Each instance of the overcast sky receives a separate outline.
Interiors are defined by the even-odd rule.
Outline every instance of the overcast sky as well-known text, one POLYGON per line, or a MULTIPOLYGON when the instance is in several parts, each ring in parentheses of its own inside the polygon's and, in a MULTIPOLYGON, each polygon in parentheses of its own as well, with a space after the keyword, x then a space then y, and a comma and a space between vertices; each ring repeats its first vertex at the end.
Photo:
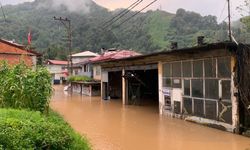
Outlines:
MULTIPOLYGON (((175 13, 178 8, 183 8, 190 11, 194 11, 202 14, 203 15, 213 15, 217 16, 218 19, 223 20, 224 20, 227 14, 227 6, 225 9, 222 14, 222 11, 224 7, 227 0, 176 0, 159 0, 151 6, 150 9, 161 9, 170 12, 175 13)), ((112 10, 118 8, 125 8, 129 6, 131 4, 137 0, 94 0, 96 3, 101 5, 112 10)), ((236 7, 242 4, 244 0, 231 0, 232 6, 232 16, 233 20, 239 19, 240 15, 238 11, 237 12, 236 7)), ((14 4, 21 3, 27 1, 34 1, 32 0, 0 0, 1 1, 3 5, 8 4, 14 4)), ((150 3, 150 2, 154 0, 144 0, 136 9, 138 10, 150 3)))

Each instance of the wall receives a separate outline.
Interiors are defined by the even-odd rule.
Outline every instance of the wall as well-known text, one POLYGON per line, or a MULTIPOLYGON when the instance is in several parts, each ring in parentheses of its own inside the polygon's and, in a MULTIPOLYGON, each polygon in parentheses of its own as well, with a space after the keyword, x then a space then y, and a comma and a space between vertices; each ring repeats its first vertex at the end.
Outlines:
POLYGON ((33 67, 33 60, 31 56, 20 55, 8 54, 0 54, 0 61, 4 61, 3 60, 7 62, 8 64, 13 65, 17 64, 23 61, 24 61, 25 64, 31 67, 32 65, 33 67))
POLYGON ((101 70, 101 66, 99 65, 94 65, 93 68, 93 78, 96 80, 101 80, 101 73, 102 75, 101 70))

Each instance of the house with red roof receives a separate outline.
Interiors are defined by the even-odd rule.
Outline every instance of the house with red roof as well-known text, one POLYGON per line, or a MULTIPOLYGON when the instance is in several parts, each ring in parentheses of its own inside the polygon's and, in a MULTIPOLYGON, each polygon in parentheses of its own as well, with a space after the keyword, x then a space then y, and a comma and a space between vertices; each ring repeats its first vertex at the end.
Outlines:
POLYGON ((32 50, 26 50, 26 47, 23 45, 18 44, 12 41, 4 40, 5 39, 0 39, 0 61, 5 61, 9 64, 12 65, 19 64, 17 63, 23 62, 27 65, 31 67, 35 67, 37 63, 37 58, 42 55, 32 50))
POLYGON ((52 77, 54 84, 59 84, 63 82, 67 78, 68 74, 68 70, 66 69, 68 64, 68 61, 56 60, 47 60, 46 65, 46 66, 50 73, 52 77))
POLYGON ((108 49, 102 54, 101 55, 90 59, 90 61, 93 66, 93 76, 95 80, 101 80, 102 73, 101 72, 101 65, 104 62, 115 60, 119 60, 119 59, 131 57, 136 56, 142 55, 141 54, 132 50, 126 50, 112 49, 108 49))

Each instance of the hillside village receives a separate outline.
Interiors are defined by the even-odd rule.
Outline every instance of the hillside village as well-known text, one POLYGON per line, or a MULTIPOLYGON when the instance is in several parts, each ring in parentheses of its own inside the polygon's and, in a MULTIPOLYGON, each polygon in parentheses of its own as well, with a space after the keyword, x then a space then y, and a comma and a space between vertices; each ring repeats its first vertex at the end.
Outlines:
MULTIPOLYGON (((228 23, 224 20, 218 24, 216 16, 201 16, 200 14, 182 9, 178 9, 175 15, 161 10, 139 12, 123 9, 111 11, 91 1, 89 3, 90 12, 81 14, 69 11, 65 5, 55 9, 51 6, 52 0, 37 0, 16 5, 7 5, 2 8, 9 17, 0 19, 0 81, 4 83, 0 90, 0 111, 7 112, 10 107, 9 117, 15 121, 19 120, 22 127, 19 115, 12 114, 40 112, 35 116, 43 119, 28 118, 33 124, 28 127, 38 126, 40 119, 42 123, 41 132, 45 135, 53 137, 53 130, 62 130, 59 135, 55 134, 56 143, 64 143, 57 149, 101 149, 104 143, 104 149, 115 149, 119 148, 115 143, 126 149, 133 149, 133 141, 130 136, 136 131, 135 138, 139 140, 138 149, 151 149, 157 147, 155 143, 159 142, 161 146, 166 146, 165 136, 171 136, 171 142, 175 143, 172 138, 176 136, 194 133, 194 139, 201 137, 200 144, 206 147, 208 138, 199 133, 200 127, 196 125, 206 126, 205 133, 229 138, 235 134, 244 135, 236 138, 236 149, 249 146, 250 126, 250 46, 247 16, 239 21, 228 23), (154 130, 159 130, 159 138, 156 134, 156 140, 151 139, 153 143, 146 146, 140 143, 148 138, 143 136, 151 135, 155 136, 154 130), (123 22, 123 12, 132 14, 131 21, 123 22), (110 141, 106 143, 97 138, 105 138, 106 133, 110 141), (113 123, 116 134, 110 132, 113 123), (142 133, 136 132, 140 128, 145 128, 142 133), (118 16, 117 22, 111 22, 118 16), (47 127, 47 120, 52 125, 47 127), (237 140, 244 141, 239 145, 237 140), (143 116, 142 112, 150 116, 143 116), (229 137, 225 133, 231 132, 229 137), (47 135, 45 129, 49 128, 47 135), (226 132, 216 133, 220 130, 226 132), (191 129, 185 131, 185 127, 191 129), (115 137, 120 139, 116 142, 115 137), (168 128, 174 129, 170 132, 168 128)), ((5 142, 0 139, 0 148, 7 149, 29 148, 39 148, 49 137, 39 137, 39 131, 34 131, 35 137, 28 136, 27 141, 31 141, 37 138, 41 138, 38 143, 21 141, 29 131, 17 128, 8 121, 8 116, 0 118, 0 127, 14 135, 20 130, 22 138, 16 137, 17 142, 5 142), (7 129, 9 123, 12 130, 7 129)), ((44 147, 48 148, 58 145, 50 141, 44 147)), ((0 131, 0 137, 4 137, 10 141, 10 137, 0 131)), ((217 145, 223 149, 231 148, 223 145, 224 141, 217 145)), ((192 145, 190 149, 198 149, 192 145)), ((186 144, 194 142, 188 140, 186 144)), ((181 146, 180 150, 186 148, 181 146)), ((178 149, 175 145, 173 149, 178 149)))

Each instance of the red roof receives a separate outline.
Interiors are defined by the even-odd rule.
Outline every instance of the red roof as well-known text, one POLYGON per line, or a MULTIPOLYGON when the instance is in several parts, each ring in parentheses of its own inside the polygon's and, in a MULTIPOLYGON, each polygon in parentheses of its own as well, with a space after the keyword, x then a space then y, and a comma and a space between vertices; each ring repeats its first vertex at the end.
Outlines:
POLYGON ((24 46, 16 43, 1 39, 0 40, 0 53, 5 54, 11 54, 26 55, 36 55, 33 53, 29 52, 25 50, 24 46))
POLYGON ((58 65, 66 65, 69 63, 67 61, 57 60, 49 60, 48 59, 47 64, 58 65))
POLYGON ((23 55, 23 54, 27 55, 31 55, 42 56, 42 54, 37 52, 33 50, 27 50, 24 45, 19 44, 14 42, 3 39, 0 39, 0 43, 2 43, 7 45, 13 48, 6 47, 5 45, 0 45, 0 53, 11 54, 19 54, 23 55))
POLYGON ((118 50, 116 51, 111 51, 105 52, 105 53, 101 55, 90 59, 91 62, 100 62, 104 61, 115 60, 129 57, 141 55, 141 54, 134 51, 128 50, 118 50))

